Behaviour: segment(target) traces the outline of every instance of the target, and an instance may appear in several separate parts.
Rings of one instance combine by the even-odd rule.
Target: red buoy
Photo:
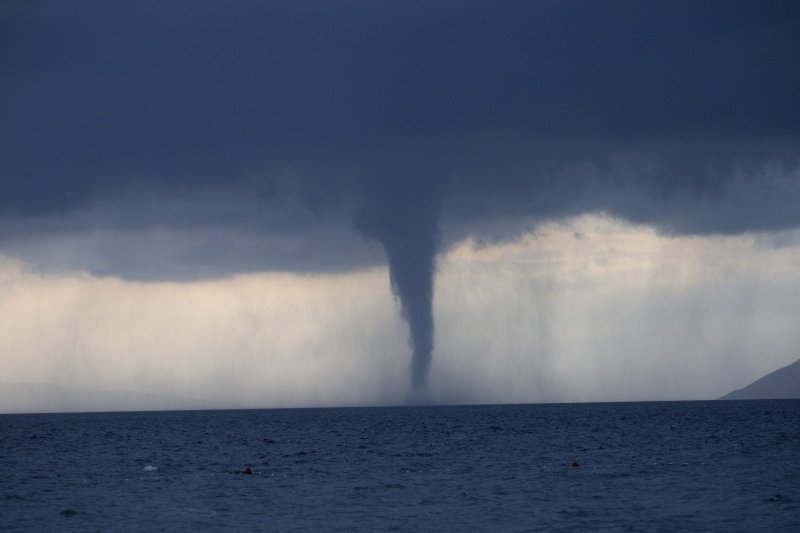
[[[575,460],[573,460],[571,464],[572,467],[575,468],[579,468],[580,466],[580,464]]]
[[[250,467],[245,467],[245,468],[242,473],[245,474],[252,474],[252,471]]]

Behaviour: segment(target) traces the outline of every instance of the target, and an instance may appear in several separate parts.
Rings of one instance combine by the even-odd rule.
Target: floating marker
[[[580,466],[580,464],[575,460],[573,460],[571,464],[572,467],[575,468],[579,468]]]
[[[252,474],[252,471],[250,467],[245,467],[243,471],[241,472],[244,474]]]

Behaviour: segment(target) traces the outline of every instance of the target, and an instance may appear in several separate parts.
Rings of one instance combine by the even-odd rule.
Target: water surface
[[[800,401],[744,401],[313,409],[21,415],[0,415],[0,530],[222,530],[496,530],[512,531],[608,529],[642,531],[703,530],[800,531]],[[249,465],[253,475],[240,473]]]

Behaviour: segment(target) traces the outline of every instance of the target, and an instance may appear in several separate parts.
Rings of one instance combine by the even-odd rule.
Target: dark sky
[[[323,390],[345,361],[378,361],[338,375],[349,388],[354,375],[376,376],[392,353],[375,312],[348,314],[359,287],[297,313],[297,294],[250,287],[247,295],[278,306],[273,314],[220,305],[206,284],[127,284],[119,280],[221,280],[229,289],[248,282],[231,274],[271,271],[338,273],[387,263],[390,283],[408,327],[411,356],[408,402],[429,402],[438,363],[459,399],[472,401],[458,366],[472,358],[480,382],[493,383],[494,357],[511,356],[507,376],[536,371],[533,359],[589,376],[636,376],[629,368],[647,363],[662,383],[661,364],[681,368],[676,384],[686,380],[696,361],[726,361],[765,330],[783,347],[794,347],[792,305],[758,323],[758,286],[786,268],[787,260],[769,255],[797,235],[783,230],[800,227],[800,4],[796,1],[416,1],[0,0],[0,267],[12,273],[7,298],[24,295],[8,312],[31,350],[20,351],[15,333],[7,369],[38,378],[63,368],[82,376],[97,376],[81,362],[96,335],[110,332],[130,358],[103,355],[95,371],[119,365],[123,377],[156,356],[158,374],[181,375],[171,360],[211,362],[210,384],[231,371],[229,341],[237,333],[254,356],[236,374],[269,375],[285,329],[296,334],[284,367],[305,376],[314,338],[332,359],[321,380],[301,381],[300,392]],[[577,288],[593,275],[618,280],[635,302],[614,307],[613,289],[582,295],[584,304],[564,305],[566,322],[552,315],[540,262],[527,258],[511,293],[496,292],[507,279],[484,264],[483,275],[443,294],[451,318],[436,335],[433,300],[439,254],[468,236],[480,242],[508,239],[583,214],[605,214],[671,235],[748,234],[763,257],[724,239],[661,239],[661,256],[613,239],[593,250],[580,233],[551,241],[552,257],[568,259],[578,245],[589,263],[563,271]],[[197,331],[217,331],[225,350],[142,350],[139,337],[148,336],[160,344],[176,337],[158,328],[186,317],[186,339],[201,339]],[[620,262],[667,264],[637,283],[607,266],[620,253]],[[345,277],[285,277],[323,294]],[[146,330],[135,327],[150,304],[176,310]],[[702,353],[717,320],[724,335],[714,358],[680,359]],[[102,275],[103,290],[84,299],[75,296],[73,280],[93,280]],[[207,309],[213,327],[228,312],[231,329],[209,330],[193,311]],[[762,294],[777,306],[795,285],[779,283]],[[29,290],[19,280],[45,285],[78,273],[63,284],[67,300],[56,288]],[[97,329],[130,285],[132,303]],[[478,316],[470,323],[469,306],[481,294],[492,294]],[[594,215],[582,223],[619,228],[626,223]],[[701,285],[684,285],[687,270],[707,273]],[[180,305],[189,294],[209,294],[187,312]],[[352,355],[352,344],[372,335],[379,341]],[[567,331],[563,344],[548,346],[548,338]],[[606,364],[621,352],[632,364]],[[61,334],[41,320],[56,315]],[[29,370],[29,360],[39,360],[45,373]],[[519,347],[503,342],[523,331]],[[153,290],[173,296],[156,302]],[[463,346],[447,339],[474,339]]]
[[[373,236],[425,223],[448,242],[466,235],[501,239],[522,230],[521,222],[601,210],[671,232],[723,233],[791,227],[800,223],[798,161],[800,157],[800,5],[796,2],[460,2],[403,2],[9,1],[0,4],[0,218],[0,250],[41,259],[30,242],[101,230],[114,237],[80,260],[85,268],[114,271],[116,262],[97,258],[125,254],[120,241],[157,226],[169,231],[253,235],[252,241],[201,246],[164,260],[164,276],[174,275],[166,263],[222,263],[225,271],[271,268],[326,269],[375,261],[351,229]],[[118,262],[126,275],[158,276],[158,271],[141,274],[128,258]],[[263,234],[282,243],[270,253]],[[147,248],[149,256],[171,246],[164,243]]]

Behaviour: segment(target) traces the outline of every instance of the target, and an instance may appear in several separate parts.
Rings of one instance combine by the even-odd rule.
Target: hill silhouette
[[[722,400],[763,399],[791,399],[800,398],[800,359],[793,363],[770,373],[750,384],[740,389],[731,392],[718,399]]]

